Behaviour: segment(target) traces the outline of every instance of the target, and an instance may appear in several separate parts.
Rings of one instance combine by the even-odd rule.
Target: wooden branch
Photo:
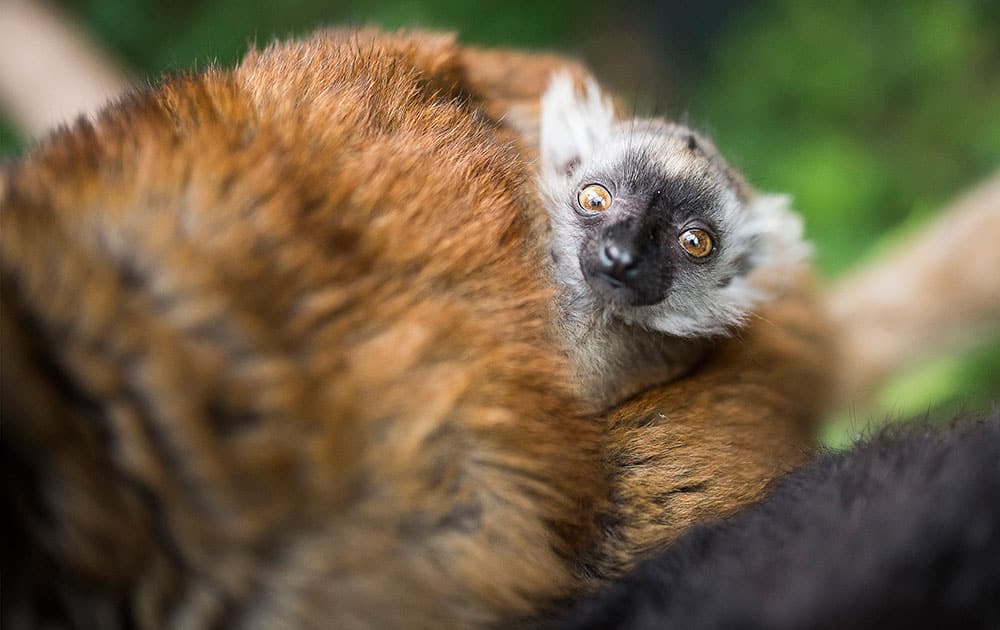
[[[124,70],[87,37],[73,22],[48,5],[30,0],[0,0],[0,107],[16,126],[34,138],[57,124],[67,122],[79,115],[93,112],[111,98],[122,93],[128,84]]]
[[[989,179],[953,203],[912,238],[889,254],[844,277],[829,290],[826,300],[829,313],[840,335],[844,368],[840,396],[843,402],[862,402],[890,376],[925,359],[946,353],[954,353],[976,345],[1000,327],[1000,174],[1000,170]]]

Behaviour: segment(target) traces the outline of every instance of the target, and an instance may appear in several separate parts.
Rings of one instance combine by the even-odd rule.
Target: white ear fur
[[[750,262],[754,268],[787,270],[808,259],[812,253],[812,245],[804,239],[803,219],[791,209],[791,199],[788,195],[774,194],[763,194],[758,196],[750,203],[746,227],[747,231],[755,240]]]
[[[541,131],[540,146],[542,174],[566,176],[582,158],[597,150],[611,137],[614,120],[612,101],[602,94],[596,82],[590,76],[586,79],[583,93],[578,92],[573,79],[569,73],[561,72],[553,75],[541,102]]]
[[[791,199],[788,195],[762,194],[754,198],[749,204],[746,217],[740,231],[751,240],[749,256],[750,276],[738,276],[717,294],[711,306],[714,313],[712,319],[695,319],[685,327],[683,321],[669,321],[671,333],[685,335],[718,334],[742,323],[758,304],[777,298],[794,283],[799,276],[796,272],[812,253],[812,245],[804,239],[802,218],[791,209]],[[666,330],[664,322],[659,329]]]

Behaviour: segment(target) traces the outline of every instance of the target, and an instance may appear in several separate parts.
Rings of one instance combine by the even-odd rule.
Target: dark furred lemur
[[[578,393],[552,317],[555,290],[543,269],[548,217],[536,188],[533,149],[501,122],[511,104],[537,103],[561,58],[462,48],[441,35],[332,31],[250,52],[236,68],[173,77],[111,105],[95,118],[57,131],[0,173],[0,397],[4,482],[3,625],[154,628],[501,627],[626,572],[645,552],[662,547],[701,519],[730,513],[759,498],[768,481],[806,459],[831,374],[831,346],[806,277],[746,323],[738,339],[721,339],[687,378],[645,390],[599,416]]]
[[[568,630],[684,628],[688,629],[745,628],[749,630],[932,628],[994,629],[1000,627],[1000,409],[987,418],[968,418],[946,427],[918,423],[888,429],[845,452],[823,453],[812,463],[782,478],[763,501],[728,519],[695,527],[665,550],[642,563],[633,573],[590,600],[582,601],[559,622],[546,624]]]

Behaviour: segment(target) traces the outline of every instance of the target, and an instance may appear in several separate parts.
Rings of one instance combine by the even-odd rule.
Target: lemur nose
[[[599,261],[602,272],[618,280],[625,280],[632,275],[638,263],[638,257],[631,249],[618,243],[611,241],[603,245],[600,252]]]

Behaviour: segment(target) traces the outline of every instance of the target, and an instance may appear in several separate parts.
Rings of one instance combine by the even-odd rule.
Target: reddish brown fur
[[[586,418],[567,384],[569,371],[548,330],[551,293],[540,270],[540,216],[529,162],[516,152],[513,134],[493,121],[511,102],[536,99],[557,59],[459,49],[446,37],[333,32],[251,53],[237,69],[177,78],[107,109],[97,122],[58,132],[4,175],[1,224],[4,449],[26,487],[5,473],[5,485],[30,539],[29,567],[57,564],[62,588],[87,587],[132,612],[142,626],[223,623],[256,627],[475,627],[534,613],[547,602],[630,566],[638,553],[668,541],[694,520],[723,513],[757,497],[766,481],[803,457],[825,376],[818,362],[827,348],[811,300],[791,297],[730,343],[694,377],[647,393],[603,418]],[[503,63],[521,66],[526,81],[518,83]]]
[[[827,322],[817,305],[812,277],[802,274],[793,290],[777,303],[763,305],[745,329],[723,342],[694,375],[637,396],[605,416],[610,438],[605,450],[611,482],[611,509],[601,518],[604,532],[597,556],[600,568],[613,574],[632,563],[637,553],[665,544],[694,522],[724,514],[759,497],[769,480],[811,456],[815,421],[831,403],[832,376],[840,362]],[[521,152],[531,160],[536,158],[539,99],[555,70],[567,70],[580,80],[587,72],[577,62],[553,55],[465,48],[459,52],[468,83],[492,116],[514,120]],[[742,188],[747,186],[739,173],[732,174]]]

